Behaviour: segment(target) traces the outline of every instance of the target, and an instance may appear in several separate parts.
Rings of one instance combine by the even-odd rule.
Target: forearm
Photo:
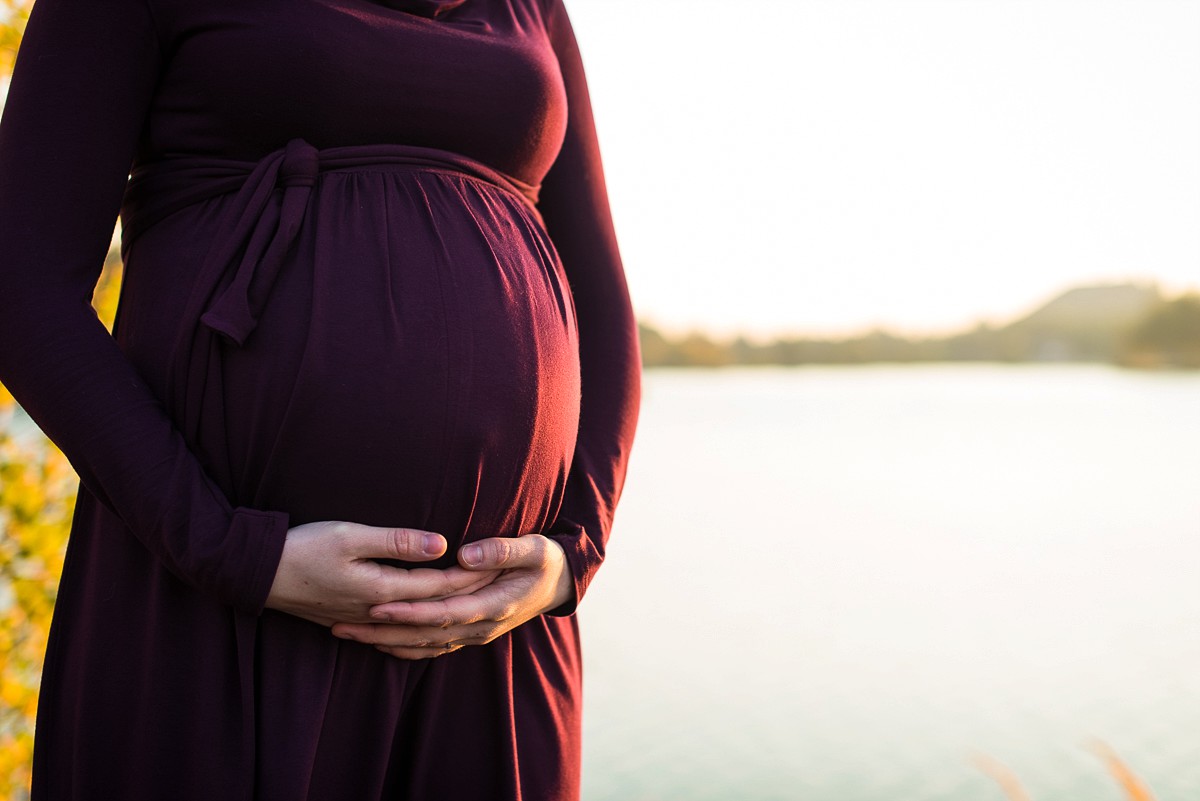
[[[142,0],[91,3],[39,0],[32,14],[15,69],[0,136],[0,379],[71,461],[87,488],[178,576],[220,600],[251,612],[262,608],[288,527],[285,514],[233,509],[184,442],[164,407],[95,316],[89,301],[106,253],[116,216],[161,65],[161,51],[151,15]]]

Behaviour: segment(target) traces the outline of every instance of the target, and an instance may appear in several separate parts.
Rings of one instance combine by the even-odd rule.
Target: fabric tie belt
[[[170,158],[136,167],[130,177],[122,207],[122,251],[125,256],[133,242],[149,228],[174,213],[201,201],[236,192],[219,222],[217,234],[202,265],[198,286],[207,288],[199,314],[203,326],[242,346],[257,324],[278,273],[301,228],[310,196],[321,171],[404,167],[453,173],[485,181],[520,198],[540,221],[536,206],[538,187],[526,184],[467,157],[446,151],[405,145],[365,145],[318,149],[302,139],[295,139],[256,162],[190,156]]]

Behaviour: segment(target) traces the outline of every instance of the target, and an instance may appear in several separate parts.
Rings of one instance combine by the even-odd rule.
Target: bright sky
[[[1131,279],[1156,280],[1171,292],[1200,286],[1200,0],[567,0],[589,73],[617,224],[638,315],[674,331],[698,326],[720,333],[845,332],[879,324],[907,331],[946,330],[980,319],[1004,320],[1075,284]]]

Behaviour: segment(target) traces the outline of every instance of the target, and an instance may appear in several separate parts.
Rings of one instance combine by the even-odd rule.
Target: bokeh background
[[[567,0],[589,73],[614,212],[642,330],[646,370],[642,424],[607,561],[580,610],[586,654],[585,799],[1004,800],[1200,799],[1200,289],[1200,0]],[[0,798],[24,797],[39,665],[76,481],[65,461],[0,393]],[[0,74],[7,74],[29,2],[2,0]],[[120,265],[111,258],[95,302],[111,320]]]

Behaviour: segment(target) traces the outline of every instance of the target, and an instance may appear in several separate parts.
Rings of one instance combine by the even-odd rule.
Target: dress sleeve
[[[574,296],[579,333],[582,389],[581,414],[577,443],[561,511],[548,534],[564,548],[575,582],[575,600],[551,612],[561,616],[572,613],[602,561],[617,501],[621,492],[637,419],[640,393],[640,359],[637,330],[610,213],[599,149],[582,62],[572,29],[561,0],[547,0],[547,28],[565,82],[569,115],[563,148],[542,184],[540,207],[547,229],[560,255]]]
[[[0,133],[0,378],[38,425],[66,453],[86,489],[112,511],[172,572],[199,590],[252,615],[262,610],[281,554],[289,519],[282,513],[233,508],[193,455],[163,407],[97,318],[90,305],[163,58],[148,0],[37,0],[17,59]]]

